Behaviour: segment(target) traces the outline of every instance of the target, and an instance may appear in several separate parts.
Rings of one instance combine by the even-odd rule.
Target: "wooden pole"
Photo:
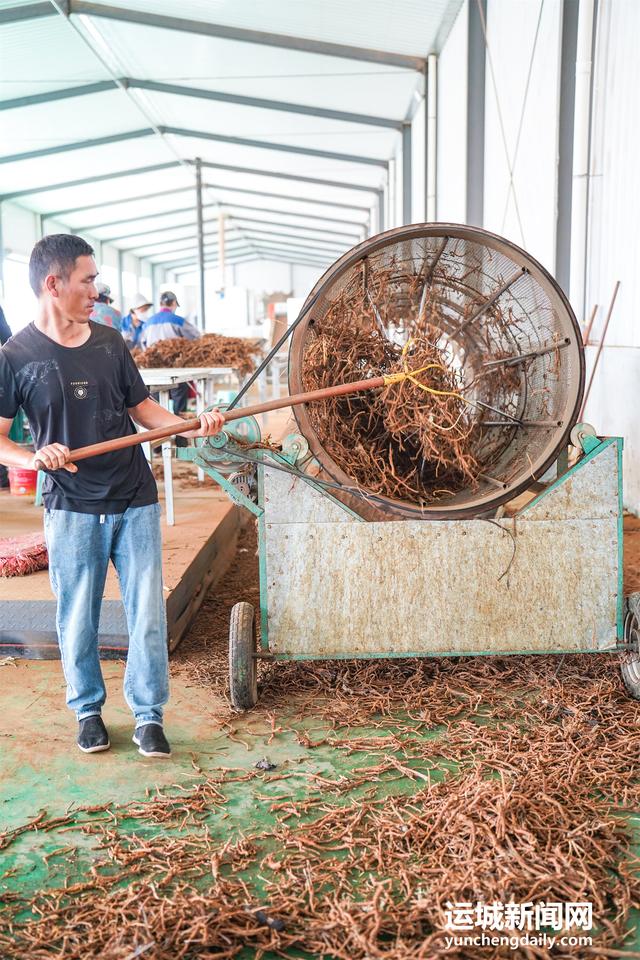
[[[248,416],[254,416],[277,409],[380,388],[385,385],[385,377],[376,377],[275,399],[249,407],[233,409],[222,413],[226,423]],[[68,462],[74,462],[143,443],[160,440],[183,433],[198,429],[201,425],[199,417],[171,425],[71,450]],[[37,469],[43,469],[44,465],[38,460],[35,465]]]
[[[597,303],[593,308],[590,318],[586,327],[583,333],[583,346],[585,347],[588,345],[593,325],[598,309]]]

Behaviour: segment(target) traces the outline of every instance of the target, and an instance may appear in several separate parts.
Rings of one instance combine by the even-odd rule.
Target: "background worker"
[[[113,301],[110,288],[107,284],[97,282],[96,287],[98,295],[90,319],[94,322],[109,326],[117,330],[121,330],[122,320],[120,311],[113,307]]]
[[[140,346],[140,339],[144,322],[149,318],[152,304],[143,294],[136,294],[132,302],[129,313],[122,320],[121,332],[130,350],[132,350]]]
[[[107,750],[111,743],[100,713],[107,697],[98,654],[98,629],[104,584],[110,559],[117,570],[128,625],[129,645],[123,692],[135,719],[134,740],[143,756],[166,757],[171,753],[162,725],[164,703],[168,700],[168,653],[161,564],[160,511],[155,481],[140,446],[133,446],[81,461],[77,466],[70,462],[69,449],[136,433],[134,422],[148,429],[182,422],[150,398],[125,342],[117,330],[89,321],[97,296],[94,251],[81,237],[63,234],[44,237],[33,247],[29,267],[30,283],[38,299],[38,317],[0,349],[0,463],[34,469],[37,460],[45,464],[44,519],[51,584],[57,600],[57,631],[67,688],[67,702],[79,721],[77,744],[84,753]],[[25,408],[36,446],[35,455],[7,438],[17,407]],[[224,423],[220,412],[202,413],[200,429],[184,436],[204,436],[218,433]]]
[[[201,335],[200,331],[184,318],[175,312],[179,305],[176,295],[170,291],[165,291],[160,298],[161,309],[146,321],[140,339],[140,345],[143,350],[160,341],[172,338],[198,339]],[[174,413],[178,414],[183,412],[187,409],[188,389],[188,384],[184,383],[173,388],[170,392]]]

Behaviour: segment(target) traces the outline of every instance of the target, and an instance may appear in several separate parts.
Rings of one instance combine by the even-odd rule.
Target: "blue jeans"
[[[60,510],[45,510],[44,521],[51,585],[57,600],[57,631],[67,689],[67,703],[79,720],[100,713],[106,697],[98,650],[98,630],[101,606],[108,565],[112,561],[118,574],[129,634],[129,646],[124,681],[124,696],[135,717],[136,726],[151,722],[162,722],[162,708],[169,696],[167,631],[162,579],[160,508],[157,504],[130,508],[121,514],[94,515]]]

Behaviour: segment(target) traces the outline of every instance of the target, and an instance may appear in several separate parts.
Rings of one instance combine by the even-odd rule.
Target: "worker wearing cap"
[[[101,715],[107,696],[98,653],[98,634],[103,591],[110,561],[118,574],[129,637],[123,694],[135,718],[134,742],[144,757],[167,757],[172,752],[163,730],[163,708],[168,698],[168,658],[165,601],[163,593],[160,512],[155,481],[140,445],[130,446],[72,463],[69,450],[136,434],[135,423],[149,430],[183,422],[151,399],[122,336],[115,329],[89,321],[98,295],[95,283],[97,272],[92,247],[80,237],[62,234],[43,237],[34,247],[29,264],[29,281],[38,301],[38,317],[0,348],[0,463],[32,469],[44,463],[44,523],[52,588],[57,600],[56,623],[63,669],[67,684],[67,703],[79,722],[77,744],[84,753],[96,753],[110,748],[109,736]],[[21,405],[26,413],[34,439],[35,453],[8,438],[13,418]],[[184,436],[210,436],[222,429],[223,417],[217,410],[200,415],[200,428]],[[49,734],[44,721],[42,729],[43,743]]]
[[[153,304],[142,294],[136,294],[132,302],[129,313],[122,320],[121,332],[128,346],[132,350],[140,346],[140,339],[144,322],[148,318],[150,309]]]
[[[176,313],[176,309],[179,305],[176,295],[169,290],[161,294],[159,311],[146,320],[141,338],[141,345],[144,349],[162,340],[173,338],[197,339],[201,335],[199,330],[184,318]]]
[[[96,287],[98,294],[90,319],[94,322],[109,326],[117,330],[121,330],[122,320],[120,312],[112,306],[113,302],[110,287],[106,284],[97,282]]]
[[[140,346],[144,349],[166,339],[176,338],[197,339],[201,335],[199,330],[184,318],[176,313],[176,309],[179,305],[176,295],[170,291],[165,291],[160,298],[160,310],[145,322],[140,338]],[[187,409],[188,385],[184,383],[177,386],[170,391],[174,413],[181,413]]]

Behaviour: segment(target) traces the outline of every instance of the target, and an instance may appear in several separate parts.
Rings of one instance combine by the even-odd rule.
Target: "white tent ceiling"
[[[113,0],[116,5],[80,0],[0,0],[0,83],[3,91],[0,103],[0,195],[79,231],[156,262],[174,249],[181,260],[196,250],[195,157],[203,161],[205,232],[213,234],[219,209],[226,210],[230,243],[236,235],[254,250],[272,249],[291,261],[308,250],[327,262],[359,240],[367,230],[369,212],[376,204],[407,117],[424,89],[424,58],[442,45],[462,1],[455,0],[283,0]]]

